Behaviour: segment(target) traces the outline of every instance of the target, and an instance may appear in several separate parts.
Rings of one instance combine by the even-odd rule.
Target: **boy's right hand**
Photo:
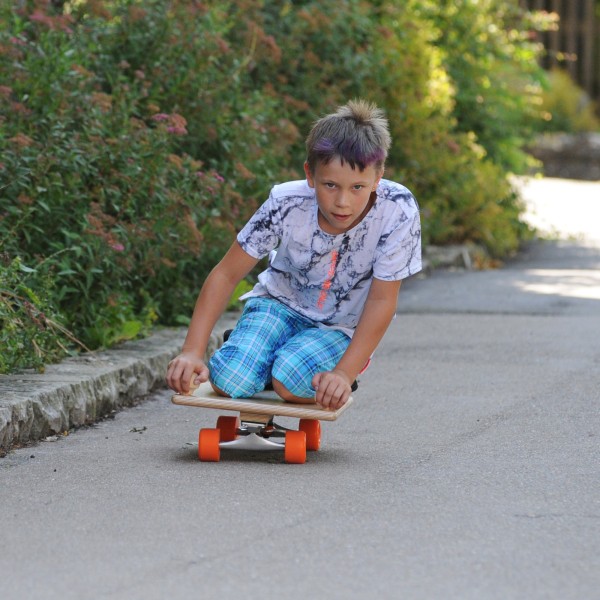
[[[192,381],[197,386],[209,379],[209,369],[203,360],[199,358],[196,354],[183,352],[169,363],[166,378],[167,383],[169,387],[178,393],[186,395],[190,393]]]

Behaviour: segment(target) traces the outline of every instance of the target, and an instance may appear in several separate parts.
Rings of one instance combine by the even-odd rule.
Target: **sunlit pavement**
[[[517,178],[515,183],[527,205],[525,219],[533,226],[549,237],[557,237],[585,243],[600,243],[600,182],[577,181],[551,178]]]

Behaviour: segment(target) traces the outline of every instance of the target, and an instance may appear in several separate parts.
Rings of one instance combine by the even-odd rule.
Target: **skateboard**
[[[207,382],[194,389],[187,395],[176,394],[172,398],[173,404],[238,412],[239,416],[219,416],[215,429],[201,429],[199,433],[198,456],[201,461],[219,461],[221,449],[241,449],[255,451],[283,450],[285,463],[305,464],[307,451],[315,451],[320,448],[321,436],[321,428],[320,421],[334,421],[354,402],[351,396],[344,406],[336,410],[327,410],[316,404],[298,404],[285,402],[272,391],[263,391],[250,398],[234,399],[220,396],[213,391],[211,384]],[[274,423],[274,416],[294,417],[299,419],[299,430],[289,430]]]

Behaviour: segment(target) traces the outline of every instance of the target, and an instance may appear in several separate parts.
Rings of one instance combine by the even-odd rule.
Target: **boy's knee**
[[[288,402],[305,403],[309,402],[313,402],[314,392],[309,397],[299,396],[290,391],[284,384],[275,378],[272,379],[273,390],[284,400]]]
[[[247,368],[243,368],[243,365],[231,357],[221,357],[216,354],[209,360],[210,382],[217,393],[221,395],[233,398],[247,398],[262,390],[264,386],[258,374]]]
[[[234,398],[246,398],[250,397],[262,389],[252,381],[245,378],[241,378],[234,373],[223,372],[218,370],[212,371],[211,369],[210,381],[213,388],[217,394],[227,397]]]
[[[231,396],[221,389],[215,385],[215,383],[211,380],[209,382],[215,393],[220,396],[225,397],[231,397]]]
[[[290,369],[289,365],[283,364],[279,361],[275,361],[272,372],[273,389],[280,397],[287,401],[298,401],[313,399],[315,395],[315,391],[312,387],[312,375],[307,373],[303,376],[296,370]]]

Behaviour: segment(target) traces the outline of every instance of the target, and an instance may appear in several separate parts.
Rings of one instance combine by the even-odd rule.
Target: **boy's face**
[[[319,209],[319,224],[322,230],[330,234],[336,235],[348,231],[360,222],[368,212],[372,205],[371,194],[376,188],[383,174],[383,169],[379,170],[372,165],[367,166],[362,172],[357,168],[353,169],[347,162],[342,163],[338,156],[326,164],[318,163],[313,174],[306,163],[304,167],[309,186],[315,189],[316,196]]]

